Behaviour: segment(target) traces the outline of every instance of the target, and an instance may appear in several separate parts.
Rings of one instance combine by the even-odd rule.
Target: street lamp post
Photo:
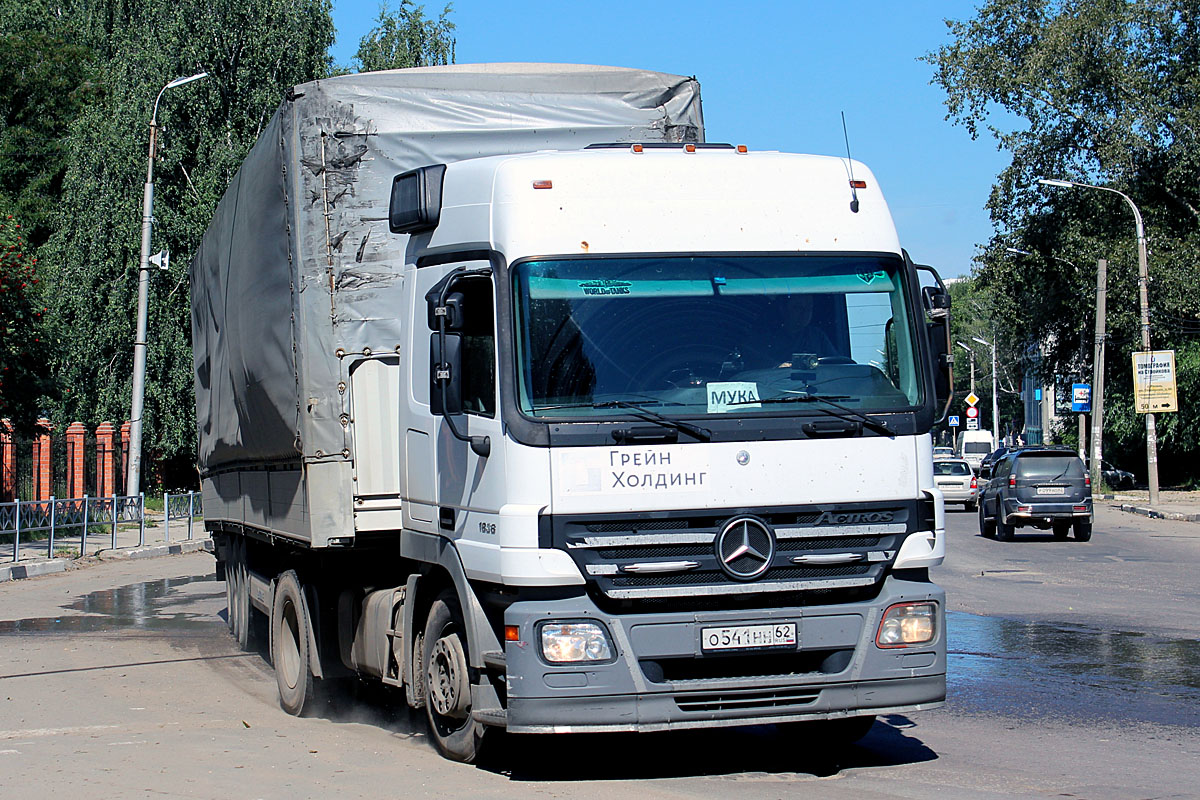
[[[998,368],[997,357],[997,350],[994,337],[992,343],[977,337],[972,337],[972,341],[979,343],[990,348],[992,357],[992,407],[993,447],[997,447],[999,443],[998,429],[998,383],[997,372]]]
[[[956,344],[968,352],[970,360],[970,393],[974,394],[976,386],[975,381],[975,354],[972,348],[961,342],[956,342]]]
[[[1056,179],[1039,179],[1038,183],[1047,186],[1062,188],[1080,188],[1093,189],[1118,195],[1126,202],[1134,214],[1137,238],[1139,275],[1138,279],[1140,308],[1142,349],[1147,352],[1151,350],[1148,305],[1148,261],[1145,235],[1142,217],[1139,210],[1129,196],[1115,189],[1066,180]],[[1145,414],[1149,503],[1153,505],[1159,502],[1159,486],[1157,460],[1157,439],[1154,413]]]
[[[125,495],[138,495],[140,488],[142,429],[147,345],[149,265],[153,220],[153,178],[157,144],[157,110],[164,91],[208,77],[207,71],[190,76],[178,78],[165,85],[155,99],[150,127],[148,167],[144,191],[139,271],[137,328],[134,345],[134,365],[130,423],[129,457],[127,469]]]

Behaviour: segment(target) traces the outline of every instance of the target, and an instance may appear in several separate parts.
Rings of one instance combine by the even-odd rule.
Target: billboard
[[[1178,410],[1175,365],[1175,352],[1172,350],[1135,352],[1132,354],[1133,364],[1135,411],[1141,413],[1173,412]]]

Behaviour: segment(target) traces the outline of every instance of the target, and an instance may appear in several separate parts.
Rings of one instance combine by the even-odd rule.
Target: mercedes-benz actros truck
[[[819,720],[828,740],[853,741],[878,715],[934,708],[945,700],[945,593],[929,579],[945,552],[943,502],[933,479],[930,429],[945,411],[949,384],[948,297],[936,272],[914,264],[902,248],[878,182],[866,165],[844,158],[765,152],[706,142],[696,80],[629,69],[520,64],[453,66],[344,76],[294,87],[233,179],[192,262],[193,346],[204,510],[228,596],[230,627],[243,646],[265,629],[283,709],[296,715],[313,709],[339,679],[379,680],[428,716],[431,738],[450,759],[473,761],[494,727],[514,733],[642,731]]]

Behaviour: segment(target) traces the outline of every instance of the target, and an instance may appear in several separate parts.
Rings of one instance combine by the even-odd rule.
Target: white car
[[[954,449],[952,447],[944,446],[938,446],[933,448],[932,454],[934,459],[943,458],[952,458],[956,456]]]
[[[971,467],[966,460],[959,458],[943,458],[934,460],[934,477],[937,488],[943,492],[945,504],[962,503],[966,511],[975,511],[978,500],[978,480]]]

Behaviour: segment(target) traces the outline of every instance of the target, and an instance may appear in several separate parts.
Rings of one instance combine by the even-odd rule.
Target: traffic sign
[[[980,398],[973,392],[972,392],[964,399],[968,406],[973,407],[979,402]]]
[[[966,412],[966,416],[970,419],[976,419],[979,415],[979,410],[976,406],[972,406],[967,408]]]
[[[1091,388],[1090,384],[1076,383],[1072,385],[1072,400],[1071,411],[1078,413],[1086,413],[1091,412]]]
[[[948,418],[948,425],[952,427],[958,427],[960,424],[960,417],[957,415],[950,415]]]
[[[1175,359],[1175,350],[1133,352],[1135,413],[1145,413],[1174,412],[1178,410]]]
[[[967,430],[970,431],[979,430],[979,418],[969,418],[967,421]]]

